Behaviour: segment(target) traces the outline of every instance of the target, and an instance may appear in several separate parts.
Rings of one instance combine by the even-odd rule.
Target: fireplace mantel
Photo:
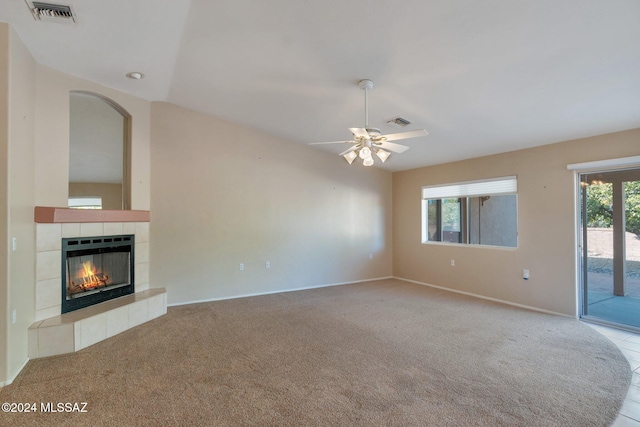
[[[103,210],[81,209],[76,209],[57,207],[48,207],[36,206],[34,209],[34,221],[37,223],[94,223],[117,222],[150,222],[150,211],[136,210]]]

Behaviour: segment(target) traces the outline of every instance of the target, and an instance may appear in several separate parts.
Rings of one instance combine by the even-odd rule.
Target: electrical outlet
[[[270,261],[266,261],[265,264],[265,268],[268,269],[270,268]]]
[[[239,265],[239,270],[242,271],[244,270],[244,265],[245,264],[241,263]]]
[[[453,259],[450,260],[450,264],[453,268],[455,265],[455,260]]]
[[[530,276],[529,270],[528,269],[524,269],[523,272],[523,278],[524,280],[528,280]]]

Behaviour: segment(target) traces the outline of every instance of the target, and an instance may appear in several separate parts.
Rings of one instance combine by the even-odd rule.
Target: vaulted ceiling
[[[375,166],[396,171],[616,131],[640,127],[640,0],[322,0],[90,0],[48,1],[70,5],[78,19],[74,25],[34,20],[25,0],[0,0],[0,20],[11,24],[40,64],[151,100],[166,101],[301,143],[350,139],[348,128],[364,126],[364,95],[357,82],[366,78],[376,82],[369,95],[369,124],[389,133],[425,128],[430,136],[403,141],[412,149]],[[392,127],[385,122],[399,115],[413,122],[403,130]],[[128,71],[141,71],[146,78],[136,81],[124,78]],[[339,153],[347,147],[340,144],[314,148]]]

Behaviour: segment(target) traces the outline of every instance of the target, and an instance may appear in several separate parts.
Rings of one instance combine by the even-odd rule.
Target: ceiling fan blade
[[[360,149],[360,144],[358,144],[339,154],[340,156],[344,156],[344,155],[349,153],[350,152],[357,150],[359,147]]]
[[[402,153],[411,148],[400,144],[384,141],[373,142],[373,146],[397,153]]]
[[[424,129],[413,131],[392,134],[382,135],[381,137],[387,141],[391,141],[419,137],[428,135],[428,132]]]
[[[330,144],[349,143],[356,143],[356,141],[351,140],[349,141],[340,141],[322,142],[316,142],[310,143],[307,145],[315,145]]]
[[[370,137],[366,129],[362,128],[349,128],[349,129],[352,133],[356,139],[359,138],[370,139]]]

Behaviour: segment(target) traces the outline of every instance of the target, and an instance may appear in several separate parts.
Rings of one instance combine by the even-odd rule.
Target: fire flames
[[[107,286],[109,278],[106,274],[100,273],[97,272],[95,267],[91,261],[87,261],[82,264],[82,268],[76,276],[75,280],[71,281],[70,291],[74,293],[85,291]]]

